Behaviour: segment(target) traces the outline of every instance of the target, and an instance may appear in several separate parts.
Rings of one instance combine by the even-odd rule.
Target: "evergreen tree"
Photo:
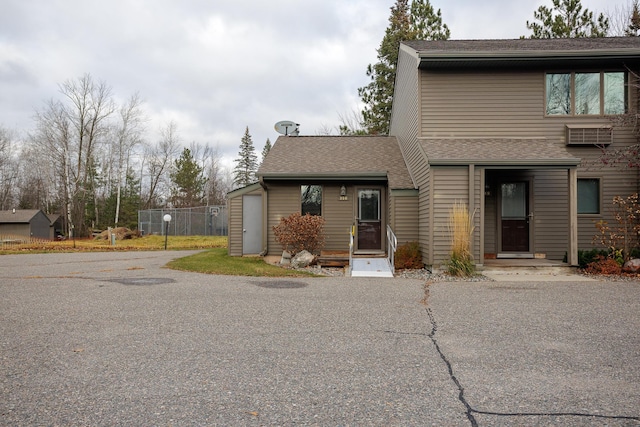
[[[173,170],[170,174],[170,178],[172,183],[171,190],[171,199],[173,206],[177,208],[184,207],[202,206],[204,197],[204,188],[206,183],[206,179],[203,175],[203,169],[195,160],[190,149],[185,147],[179,158],[174,161],[174,166]]]
[[[537,22],[531,22],[527,21],[526,25],[528,29],[532,30],[531,38],[543,39],[550,38],[604,37],[606,36],[609,29],[609,21],[601,12],[595,20],[593,12],[586,9],[583,10],[580,0],[552,0],[553,8],[545,6],[540,6],[534,13],[534,17]]]
[[[412,0],[410,11],[411,24],[412,28],[415,32],[415,39],[420,40],[447,40],[450,36],[450,31],[447,25],[442,23],[442,15],[440,10],[435,11],[428,0]]]
[[[262,151],[262,161],[264,161],[272,146],[272,145],[269,138],[268,137]]]
[[[397,0],[392,9],[385,35],[377,52],[378,63],[368,66],[366,74],[372,80],[369,84],[358,89],[358,93],[365,106],[362,113],[363,119],[363,125],[367,134],[388,134],[389,130],[391,110],[400,41],[423,39],[448,39],[450,34],[448,27],[442,21],[440,9],[436,13],[428,0],[413,0],[410,8],[407,0]],[[345,128],[345,132],[349,130]]]
[[[257,157],[248,126],[247,125],[243,138],[241,139],[240,150],[238,154],[239,156],[235,161],[236,165],[234,169],[234,184],[240,187],[248,185],[255,182],[255,175],[258,166]]]
[[[625,36],[632,37],[638,37],[640,30],[640,8],[638,0],[634,0],[631,13],[629,17],[629,22],[628,26],[625,30]]]

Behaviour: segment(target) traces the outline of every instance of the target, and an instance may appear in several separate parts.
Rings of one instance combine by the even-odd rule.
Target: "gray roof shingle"
[[[580,158],[571,155],[564,146],[543,138],[469,138],[449,139],[425,138],[420,141],[431,165],[466,165],[470,164],[487,165],[534,166],[577,166],[580,162]]]
[[[257,172],[257,176],[266,179],[301,179],[308,177],[333,179],[342,178],[356,179],[360,176],[386,175],[390,187],[398,189],[414,188],[396,138],[385,136],[281,136],[276,141]]]
[[[489,52],[496,53],[505,52],[536,51],[543,55],[553,51],[557,52],[602,51],[629,50],[640,50],[640,37],[594,37],[592,38],[566,38],[544,39],[516,39],[472,40],[420,40],[406,41],[402,43],[422,53],[453,52]]]
[[[33,217],[41,211],[36,209],[28,210],[23,210],[15,209],[15,214],[13,210],[8,210],[0,211],[0,223],[29,223]]]

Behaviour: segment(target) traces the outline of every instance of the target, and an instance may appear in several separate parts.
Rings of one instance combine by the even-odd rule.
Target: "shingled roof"
[[[564,62],[574,65],[589,64],[594,65],[598,62],[615,63],[630,65],[640,63],[640,37],[609,37],[605,38],[575,38],[484,40],[436,40],[430,41],[420,40],[403,42],[403,48],[417,57],[421,68],[496,66],[530,66],[534,64],[545,66],[551,64],[560,65]]]
[[[8,210],[0,211],[0,223],[28,223],[41,211],[34,209],[32,210]]]
[[[390,188],[401,189],[414,188],[396,138],[385,136],[281,136],[276,141],[257,172],[257,176],[263,180],[276,179],[280,180],[321,179],[387,179]]]
[[[498,166],[555,166],[562,167],[577,166],[581,159],[568,153],[565,146],[543,138],[459,138],[455,139],[421,138],[420,143],[429,160],[431,165],[466,165],[470,164]]]

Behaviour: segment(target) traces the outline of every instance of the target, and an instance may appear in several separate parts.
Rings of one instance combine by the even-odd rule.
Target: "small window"
[[[577,206],[578,214],[600,214],[600,180],[596,178],[586,178],[582,179],[578,179],[577,186]]]
[[[308,214],[313,215],[322,215],[322,186],[316,185],[301,185],[301,214],[304,215]]]

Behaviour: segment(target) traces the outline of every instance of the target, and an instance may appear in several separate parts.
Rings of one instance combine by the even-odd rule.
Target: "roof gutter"
[[[263,182],[267,180],[298,180],[302,179],[309,180],[343,180],[347,179],[352,180],[376,180],[387,179],[388,175],[386,171],[374,171],[372,172],[347,172],[307,173],[293,173],[289,172],[271,173],[264,173],[260,175],[260,181]]]

